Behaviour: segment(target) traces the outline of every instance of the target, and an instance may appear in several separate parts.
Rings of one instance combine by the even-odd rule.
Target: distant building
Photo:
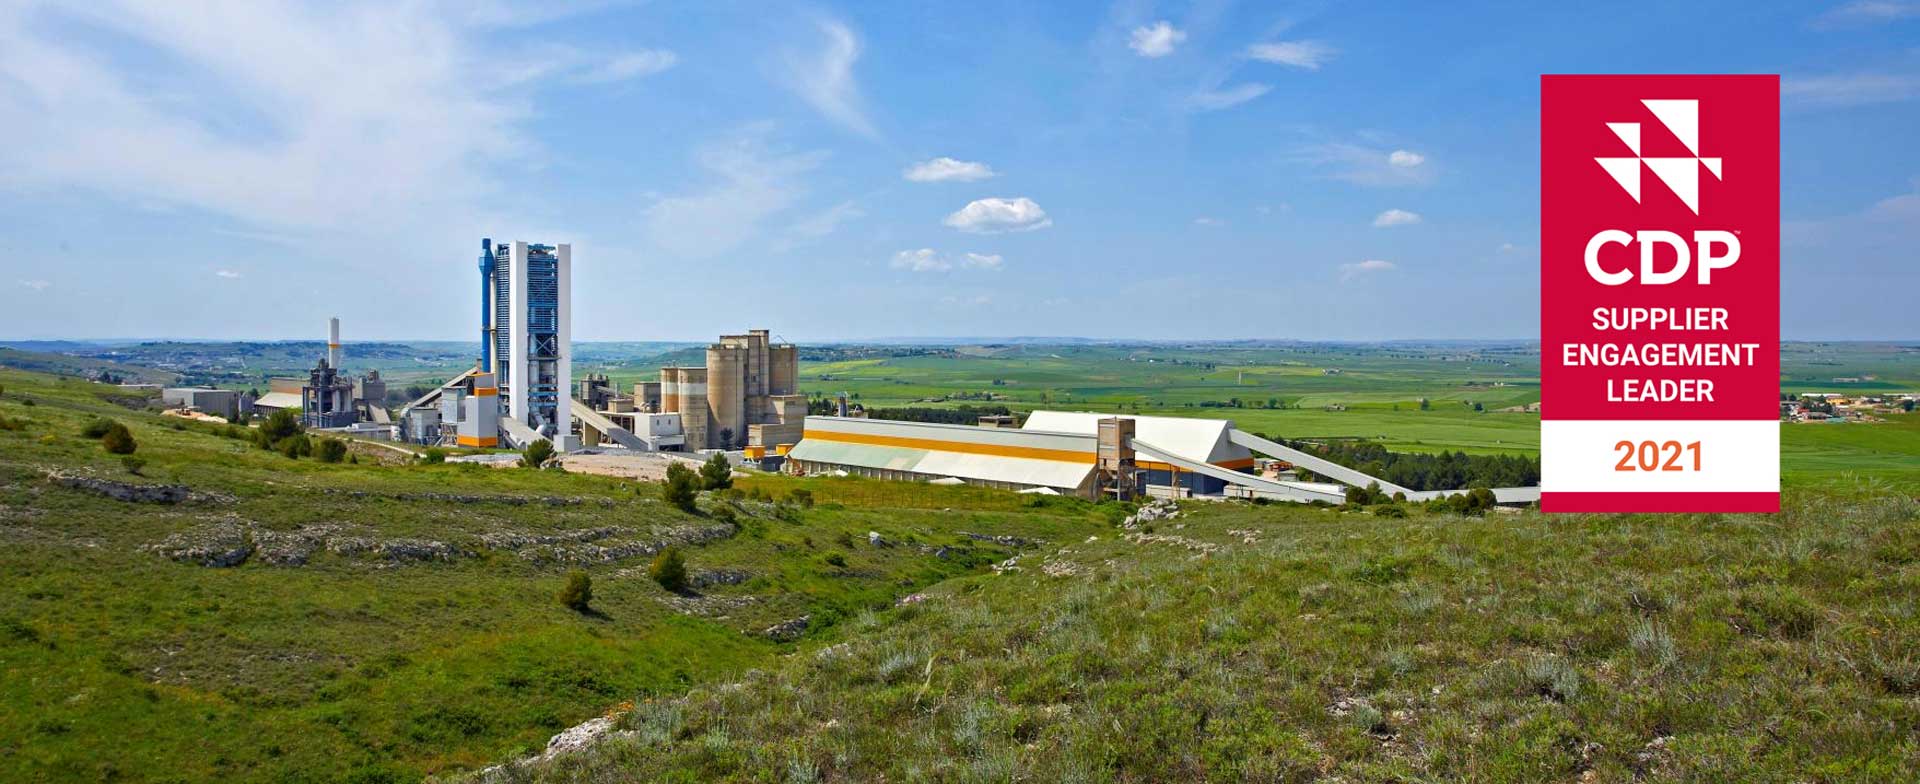
[[[241,393],[236,391],[201,387],[166,388],[162,392],[163,401],[178,408],[191,409],[198,412],[232,421],[238,421],[241,417]]]
[[[659,412],[681,414],[687,449],[759,447],[771,448],[800,441],[806,409],[805,397],[797,393],[797,348],[790,344],[773,344],[767,329],[754,329],[745,334],[723,336],[706,349],[706,367],[664,367],[661,372]]]
[[[496,245],[483,238],[481,328],[484,349],[480,369],[496,378],[505,416],[520,423],[565,450],[569,445],[572,420],[567,398],[574,391],[571,376],[571,244],[548,245],[518,241]]]

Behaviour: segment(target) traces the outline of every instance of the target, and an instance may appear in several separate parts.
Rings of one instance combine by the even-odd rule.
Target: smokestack
[[[329,318],[328,343],[327,357],[329,366],[337,370],[340,368],[341,356],[341,349],[339,325],[338,317]]]

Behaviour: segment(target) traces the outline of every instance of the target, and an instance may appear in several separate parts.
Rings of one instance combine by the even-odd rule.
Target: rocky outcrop
[[[781,642],[796,640],[806,631],[810,623],[810,615],[803,615],[797,618],[780,623],[763,630],[763,634],[770,639]]]
[[[1161,521],[1171,520],[1180,516],[1180,512],[1176,503],[1168,499],[1157,499],[1144,505],[1132,515],[1128,516],[1122,523],[1122,528],[1130,530],[1145,524]]]
[[[371,493],[364,491],[352,491],[332,489],[322,489],[323,493],[343,495],[355,499],[373,497],[404,501],[421,501],[451,504],[466,504],[487,503],[511,505],[544,505],[556,507],[580,506],[590,504],[611,508],[615,503],[613,499],[580,497],[487,495],[422,492],[398,493]]]
[[[739,570],[703,570],[692,573],[689,578],[689,584],[696,588],[704,588],[725,585],[737,585],[745,582],[753,577],[750,573]]]
[[[211,568],[226,568],[241,565],[254,553],[255,544],[250,534],[250,523],[236,520],[223,520],[170,535],[158,543],[148,546],[149,549],[177,562],[192,563]]]
[[[1029,539],[1006,535],[993,535],[959,531],[957,535],[978,541],[983,541],[1010,547],[1021,548],[1045,544],[1045,540]]]
[[[62,472],[48,472],[49,480],[62,486],[89,492],[119,501],[133,503],[166,504],[177,504],[190,501],[215,500],[222,497],[198,493],[183,485],[155,484],[136,484]]]

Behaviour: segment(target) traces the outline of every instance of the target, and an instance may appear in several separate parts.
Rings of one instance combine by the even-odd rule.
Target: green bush
[[[732,505],[724,503],[714,505],[709,515],[711,519],[724,524],[733,525],[737,524],[737,513]]]
[[[520,466],[527,468],[542,468],[555,454],[555,449],[549,440],[536,440],[527,446],[520,460]]]
[[[130,455],[123,457],[121,461],[124,469],[129,473],[135,475],[141,475],[142,470],[147,462],[142,458]]]
[[[446,450],[436,447],[430,447],[420,457],[421,461],[426,464],[441,464],[445,462],[446,456]]]
[[[847,562],[845,555],[838,552],[827,553],[823,558],[823,562],[838,568],[846,568]]]
[[[588,611],[592,597],[591,579],[585,571],[575,570],[568,573],[565,584],[558,594],[558,600],[565,606],[577,612],[584,612]]]
[[[312,442],[304,433],[300,433],[284,438],[275,443],[274,449],[284,456],[293,459],[311,455],[313,451]]]
[[[343,440],[332,438],[319,438],[313,447],[315,458],[324,463],[340,463],[346,458],[348,451],[348,446]]]
[[[280,442],[304,432],[304,428],[299,419],[298,414],[290,409],[279,409],[263,421],[256,432],[256,442],[262,449],[280,449]]]
[[[726,457],[722,454],[714,454],[700,469],[700,479],[704,488],[710,490],[723,490],[732,487],[732,468]]]
[[[802,507],[809,508],[813,507],[815,502],[813,493],[809,490],[802,488],[795,488],[790,491],[789,497],[792,502]]]
[[[684,558],[678,548],[669,547],[658,554],[649,566],[649,575],[664,589],[677,593],[685,591],[688,586],[688,574]]]
[[[82,437],[90,439],[101,439],[117,424],[114,420],[103,417],[99,417],[88,422],[79,433]]]
[[[699,479],[692,470],[676,460],[668,466],[666,477],[661,486],[664,500],[686,512],[695,512],[695,502],[700,485]]]
[[[121,455],[129,455],[136,451],[137,444],[130,431],[124,424],[113,422],[101,438],[102,445],[109,453]]]

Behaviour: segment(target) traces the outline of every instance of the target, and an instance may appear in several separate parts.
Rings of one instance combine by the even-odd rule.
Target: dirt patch
[[[655,453],[631,453],[623,454],[601,453],[593,454],[584,453],[567,455],[558,460],[562,468],[568,472],[600,475],[649,482],[664,481],[668,466],[678,459]]]

